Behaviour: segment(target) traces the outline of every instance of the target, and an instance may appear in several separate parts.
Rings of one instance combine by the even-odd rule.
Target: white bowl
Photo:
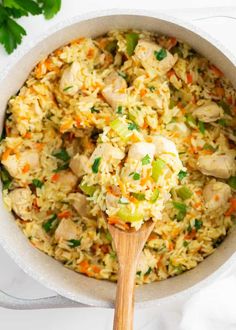
[[[93,37],[103,34],[112,29],[134,28],[134,29],[154,31],[166,35],[174,36],[188,43],[197,51],[209,59],[224,72],[236,89],[236,61],[233,57],[223,46],[195,27],[164,15],[151,12],[131,10],[113,10],[73,18],[58,25],[49,31],[39,40],[28,46],[20,52],[16,52],[16,56],[0,77],[0,89],[1,93],[0,104],[0,122],[3,126],[5,108],[9,98],[19,90],[34,66],[40,59],[57,48],[80,36]],[[80,303],[102,307],[112,307],[114,301],[116,285],[110,282],[89,278],[67,269],[60,263],[44,254],[31,246],[26,238],[14,222],[14,217],[5,208],[0,197],[0,243],[20,267],[27,273],[47,287],[61,295]],[[141,307],[151,306],[197,290],[224,271],[227,267],[235,261],[236,239],[235,230],[228,236],[215,253],[207,258],[194,269],[176,277],[170,279],[141,286],[136,289],[136,304]]]

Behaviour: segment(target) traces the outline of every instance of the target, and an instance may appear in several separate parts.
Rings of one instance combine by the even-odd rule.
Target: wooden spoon
[[[138,261],[143,248],[148,238],[154,227],[154,222],[149,219],[137,232],[133,229],[128,231],[123,231],[112,225],[107,224],[109,231],[113,239],[118,259],[119,265],[118,279],[116,296],[114,322],[113,330],[133,330],[134,297],[135,278]]]

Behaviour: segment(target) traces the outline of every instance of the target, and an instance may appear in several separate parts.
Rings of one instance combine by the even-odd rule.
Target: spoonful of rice
[[[133,330],[134,291],[136,270],[140,255],[146,242],[156,223],[162,219],[162,214],[165,204],[170,197],[170,190],[177,185],[178,174],[183,168],[175,144],[167,138],[161,135],[156,135],[147,137],[148,142],[144,139],[139,142],[126,144],[125,148],[118,144],[105,142],[99,143],[90,158],[90,166],[92,170],[90,174],[84,176],[81,186],[87,188],[93,186],[99,187],[93,195],[92,200],[95,204],[95,208],[99,207],[102,211],[110,232],[118,258],[119,268],[114,321],[114,330]]]

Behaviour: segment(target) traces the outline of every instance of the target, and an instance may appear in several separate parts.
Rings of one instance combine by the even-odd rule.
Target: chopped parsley
[[[123,72],[119,71],[118,74],[119,76],[126,80],[127,79],[127,75]]]
[[[122,106],[118,106],[117,111],[115,111],[119,114],[122,114],[123,109]]]
[[[229,104],[228,105],[225,101],[221,100],[218,102],[218,105],[223,108],[224,112],[229,115],[231,115],[231,110]]]
[[[147,88],[152,92],[154,92],[156,88],[153,86],[148,86]]]
[[[145,276],[150,274],[152,270],[152,269],[153,268],[149,267],[145,274]]]
[[[197,231],[202,227],[203,223],[201,220],[195,219],[194,226]]]
[[[143,166],[144,165],[150,164],[151,159],[149,155],[148,154],[144,156],[141,161]]]
[[[44,184],[41,180],[37,179],[33,179],[32,182],[32,184],[37,188],[41,188],[43,185]]]
[[[138,180],[140,179],[140,174],[136,172],[134,172],[133,177],[133,179],[137,181]]]
[[[3,190],[8,189],[10,188],[12,181],[12,179],[10,175],[6,169],[4,169],[6,168],[2,166],[1,169],[1,178],[3,186]]]
[[[228,125],[227,121],[225,120],[227,119],[222,119],[224,118],[220,119],[216,122],[219,124],[224,127]]]
[[[205,134],[205,126],[204,122],[200,121],[198,121],[198,125],[199,129],[202,134]]]
[[[53,156],[56,157],[56,158],[66,162],[70,160],[70,157],[67,151],[65,150],[67,149],[61,149],[61,150],[55,153],[53,153]]]
[[[105,50],[106,50],[112,54],[114,55],[117,49],[117,40],[113,40],[107,44],[105,48]]]
[[[178,172],[178,177],[181,182],[187,175],[187,172],[186,172],[182,170],[180,170],[179,174]]]
[[[131,33],[126,34],[126,49],[127,53],[129,56],[133,55],[134,51],[139,39],[139,35],[136,33],[133,32]]]
[[[231,188],[235,190],[236,190],[236,176],[232,176],[228,179],[228,183]]]
[[[137,124],[133,122],[131,123],[129,123],[128,126],[128,130],[139,130],[139,128]]]
[[[73,88],[72,84],[71,86],[69,86],[63,89],[64,92],[69,90],[69,89]]]
[[[186,204],[173,201],[173,206],[179,211],[176,216],[177,221],[182,221],[185,217],[187,212],[187,208]]]
[[[101,161],[101,157],[99,157],[95,159],[93,165],[92,164],[92,169],[93,173],[98,173],[98,169]]]
[[[47,233],[51,231],[55,225],[55,221],[57,220],[57,216],[56,214],[52,214],[52,215],[42,226],[43,228],[46,232]]]
[[[69,246],[74,248],[77,247],[81,245],[81,242],[82,238],[78,240],[74,239],[72,239],[68,240],[68,244]]]
[[[158,51],[154,51],[154,55],[157,60],[160,61],[164,59],[167,55],[167,53],[166,49],[162,48]]]
[[[141,193],[131,193],[131,195],[139,201],[141,201],[145,200],[145,194]]]
[[[52,171],[55,173],[59,172],[63,170],[65,170],[69,168],[69,163],[65,163],[59,166],[54,170]]]
[[[94,107],[91,107],[90,111],[91,109],[91,113],[98,113],[101,111],[97,109],[93,106]]]

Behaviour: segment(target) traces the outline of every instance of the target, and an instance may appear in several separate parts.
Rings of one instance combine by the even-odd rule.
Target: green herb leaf
[[[81,244],[81,240],[82,238],[78,240],[74,239],[72,239],[68,240],[68,244],[69,246],[74,248],[80,246]]]
[[[202,227],[203,223],[201,220],[195,219],[195,221],[194,226],[197,231]]]
[[[192,128],[196,128],[196,120],[191,114],[187,114],[185,115],[186,121],[186,123]]]
[[[151,273],[152,269],[150,266],[145,274],[145,276],[149,275]]]
[[[117,40],[113,40],[107,44],[105,48],[107,51],[114,55],[116,53],[117,47]]]
[[[139,35],[136,33],[130,33],[126,34],[126,50],[128,55],[131,56],[134,52],[134,51],[139,39]]]
[[[183,241],[183,246],[186,247],[189,245],[189,242],[185,241]]]
[[[224,112],[229,115],[231,115],[231,110],[230,105],[225,102],[226,101],[220,100],[218,103],[219,106],[223,108]]]
[[[140,174],[136,172],[133,174],[133,179],[137,181],[138,180],[140,179]]]
[[[54,170],[52,171],[55,173],[57,173],[63,170],[65,170],[69,168],[69,163],[65,163],[59,166]]]
[[[66,162],[70,160],[70,158],[71,158],[66,150],[67,149],[61,149],[61,150],[55,153],[53,153],[53,156],[56,157],[56,158]]]
[[[98,173],[98,169],[101,161],[101,157],[99,157],[95,159],[93,165],[92,164],[92,169],[93,173]]]
[[[91,113],[98,113],[101,111],[97,109],[93,106],[94,107],[91,107],[90,111],[91,109]]]
[[[41,4],[41,6],[44,16],[46,19],[50,19],[52,18],[60,11],[61,7],[61,0],[37,0],[37,2]],[[25,0],[21,0],[23,1]]]
[[[236,190],[236,176],[232,176],[228,179],[228,183],[232,189]]]
[[[139,130],[139,128],[137,124],[133,122],[134,123],[129,123],[128,126],[128,130]]]
[[[187,172],[186,172],[182,170],[180,170],[179,174],[178,172],[178,177],[181,182],[187,175]]]
[[[42,13],[42,9],[40,7],[35,1],[31,0],[4,0],[3,3],[4,7],[6,7],[16,9],[25,12],[27,12],[33,15],[38,15]]]
[[[143,166],[144,165],[150,164],[151,159],[149,155],[148,154],[144,156],[141,161]]]
[[[41,188],[43,185],[44,184],[41,180],[37,179],[33,179],[32,182],[32,184],[37,188]]]
[[[18,24],[12,19],[8,17],[8,14],[6,10],[0,4],[0,42],[4,47],[6,51],[8,54],[12,53],[15,48],[21,43],[22,39],[23,36],[26,35],[26,32],[23,27],[22,27]]]
[[[207,143],[205,143],[203,147],[203,150],[208,150],[215,151],[216,149],[211,145]]]
[[[47,233],[51,231],[55,225],[55,221],[57,220],[57,216],[58,215],[54,214],[42,225],[43,228]]]
[[[117,111],[115,111],[119,114],[122,114],[122,110],[123,110],[122,106],[118,106]]]
[[[112,237],[110,233],[108,231],[105,236],[108,241],[111,242],[112,241]]]
[[[222,118],[223,119],[220,119],[216,122],[219,124],[224,127],[228,125],[228,121],[227,123],[226,119]]]
[[[69,89],[73,88],[72,84],[71,86],[67,86],[67,87],[63,89],[64,92],[69,90]]]
[[[199,129],[202,134],[205,134],[205,126],[204,122],[200,121],[198,121],[198,125]]]
[[[141,271],[137,271],[136,273],[139,277],[140,276],[142,272]]]
[[[187,211],[187,207],[186,204],[173,201],[173,205],[178,211],[179,209],[179,211],[176,216],[177,221],[182,221],[186,215]]]
[[[147,88],[152,92],[154,92],[156,88],[153,86],[148,86]]]
[[[87,184],[83,184],[82,181],[79,186],[82,191],[87,195],[91,197],[95,192],[97,188],[97,186],[88,186]]]
[[[1,169],[1,178],[3,186],[3,190],[8,189],[10,188],[12,181],[12,179],[10,175],[6,169],[4,169],[6,168],[2,166]]]
[[[126,81],[127,77],[126,73],[119,71],[118,70],[118,75],[124,79],[125,79]]]
[[[167,53],[166,49],[162,48],[158,51],[154,51],[154,55],[157,60],[160,61],[164,59],[167,55]]]

